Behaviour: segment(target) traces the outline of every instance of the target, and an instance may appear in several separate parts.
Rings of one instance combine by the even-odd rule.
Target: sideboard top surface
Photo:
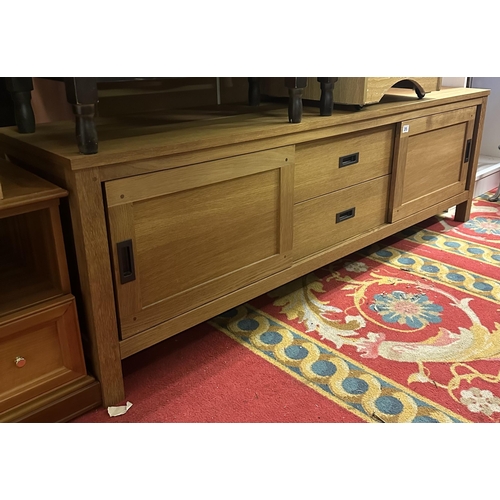
[[[419,112],[431,113],[433,107],[481,98],[489,95],[489,89],[445,88],[439,91],[429,93],[420,101],[413,92],[405,89],[393,89],[377,104],[369,105],[358,111],[335,109],[332,116],[319,116],[318,108],[304,107],[302,123],[288,123],[286,103],[263,104],[256,109],[246,105],[223,105],[215,107],[125,116],[114,118],[95,118],[99,140],[99,153],[92,155],[83,155],[79,153],[75,143],[74,123],[70,121],[41,124],[37,125],[37,131],[32,134],[20,134],[15,126],[0,128],[0,145],[4,145],[7,151],[23,151],[57,165],[74,170],[97,167],[231,145],[252,141],[300,134],[343,125],[354,125],[385,118],[402,113]]]

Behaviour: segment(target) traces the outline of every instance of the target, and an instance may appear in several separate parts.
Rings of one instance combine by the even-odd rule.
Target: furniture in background
[[[284,80],[285,88],[288,89],[288,119],[290,123],[300,123],[302,119],[303,105],[303,94],[308,84],[308,77],[286,77]],[[318,98],[320,105],[320,116],[331,116],[333,109],[333,95],[334,85],[338,78],[336,77],[318,77],[317,80],[320,85],[320,94]],[[260,104],[261,100],[261,78],[248,78],[249,84],[248,100],[251,106],[256,106]],[[281,80],[277,78],[274,80]]]
[[[68,420],[101,404],[100,386],[95,379],[87,375],[74,296],[71,293],[59,213],[59,200],[67,196],[66,191],[4,160],[0,160],[0,178],[3,194],[0,206],[0,422],[50,422]]]
[[[83,318],[86,325],[85,349],[101,388],[105,407],[122,402],[125,396],[121,360],[268,291],[456,205],[456,221],[467,221],[471,210],[477,164],[488,91],[476,89],[445,89],[420,100],[412,98],[413,90],[397,89],[398,95],[386,95],[383,102],[356,112],[335,109],[330,116],[318,116],[317,109],[304,107],[304,120],[291,127],[286,121],[286,111],[280,104],[262,104],[258,115],[246,106],[232,107],[225,116],[221,107],[203,111],[196,120],[196,111],[168,113],[169,123],[157,117],[150,123],[141,116],[135,124],[132,117],[101,120],[99,155],[84,156],[71,152],[71,124],[45,124],[34,135],[19,134],[14,126],[0,130],[0,148],[9,158],[69,191],[69,209],[79,277]]]
[[[353,105],[361,107],[379,102],[388,91],[392,88],[397,88],[410,89],[414,91],[418,99],[423,99],[427,93],[438,91],[441,89],[441,77],[346,77],[341,79],[336,90],[335,101],[340,104]]]
[[[95,154],[98,150],[98,137],[94,120],[98,98],[98,91],[97,86],[98,82],[114,82],[134,80],[154,80],[155,78],[124,78],[70,77],[52,79],[64,81],[67,99],[72,106],[75,117],[76,138],[79,151],[83,154]],[[6,85],[14,101],[16,122],[20,133],[34,133],[36,126],[33,111],[31,107],[31,92],[33,88],[32,77],[5,77]]]
[[[98,101],[98,84],[121,82],[138,82],[158,80],[165,80],[169,78],[120,78],[67,77],[63,78],[49,78],[53,80],[64,81],[67,100],[71,104],[75,118],[76,138],[78,149],[82,154],[94,154],[98,152],[98,136],[95,122],[96,108]],[[35,133],[36,126],[35,118],[31,104],[31,93],[33,89],[33,82],[31,77],[5,77],[6,87],[11,94],[14,104],[16,123],[20,134]],[[283,80],[288,93],[288,119],[290,123],[300,123],[302,116],[302,94],[307,85],[308,79],[303,77],[288,77]],[[320,115],[325,116],[330,116],[333,109],[333,87],[337,77],[326,77],[317,79],[321,86],[320,105]],[[260,104],[260,78],[248,78],[248,100],[251,107]]]
[[[311,81],[310,85],[305,86],[301,95],[304,100],[322,101],[325,95],[330,95],[322,89],[327,80],[336,85],[331,89],[333,102],[337,105],[345,105],[360,109],[367,105],[377,103],[393,88],[413,89],[418,99],[422,99],[427,93],[440,90],[441,86],[441,77],[340,77],[332,79],[318,78],[316,83],[313,78],[305,79]],[[261,84],[263,93],[272,96],[281,97],[285,96],[280,78],[263,78]],[[406,98],[410,97],[405,93]]]

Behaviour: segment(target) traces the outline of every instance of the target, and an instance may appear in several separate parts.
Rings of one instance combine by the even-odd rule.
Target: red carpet
[[[125,360],[123,364],[127,399],[134,404],[124,416],[110,418],[104,408],[79,417],[76,422],[471,422],[500,422],[500,204],[489,202],[485,195],[476,200],[470,222],[457,224],[448,215],[434,218],[319,270]]]

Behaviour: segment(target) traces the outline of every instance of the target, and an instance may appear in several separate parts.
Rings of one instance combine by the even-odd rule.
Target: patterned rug
[[[442,214],[325,267],[213,319],[210,324],[283,371],[350,412],[353,421],[384,422],[500,422],[500,203],[489,202],[487,194],[475,199],[470,222],[454,223],[452,211]]]

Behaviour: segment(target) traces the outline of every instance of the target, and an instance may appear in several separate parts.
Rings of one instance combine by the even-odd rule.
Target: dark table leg
[[[95,154],[98,150],[98,140],[96,128],[94,120],[95,112],[95,108],[98,101],[97,84],[97,78],[71,77],[64,78],[66,89],[67,100],[72,106],[76,121],[76,138],[79,150],[83,154]]]
[[[320,84],[321,88],[320,107],[320,116],[332,116],[334,102],[333,101],[333,97],[334,83],[339,79],[336,77],[318,77],[317,80]]]
[[[303,108],[302,101],[302,96],[303,90],[307,85],[307,77],[285,77],[285,85],[289,90],[289,95],[288,112],[289,122],[294,123],[300,123],[302,118],[302,112]]]
[[[28,77],[6,77],[5,79],[6,87],[10,94],[11,94],[14,105],[15,120],[20,133],[31,133],[35,132],[35,119],[31,104],[31,92],[33,88],[32,78]]]
[[[260,78],[256,77],[248,77],[248,82],[249,86],[248,91],[248,100],[250,106],[259,106],[261,97],[260,90]]]

